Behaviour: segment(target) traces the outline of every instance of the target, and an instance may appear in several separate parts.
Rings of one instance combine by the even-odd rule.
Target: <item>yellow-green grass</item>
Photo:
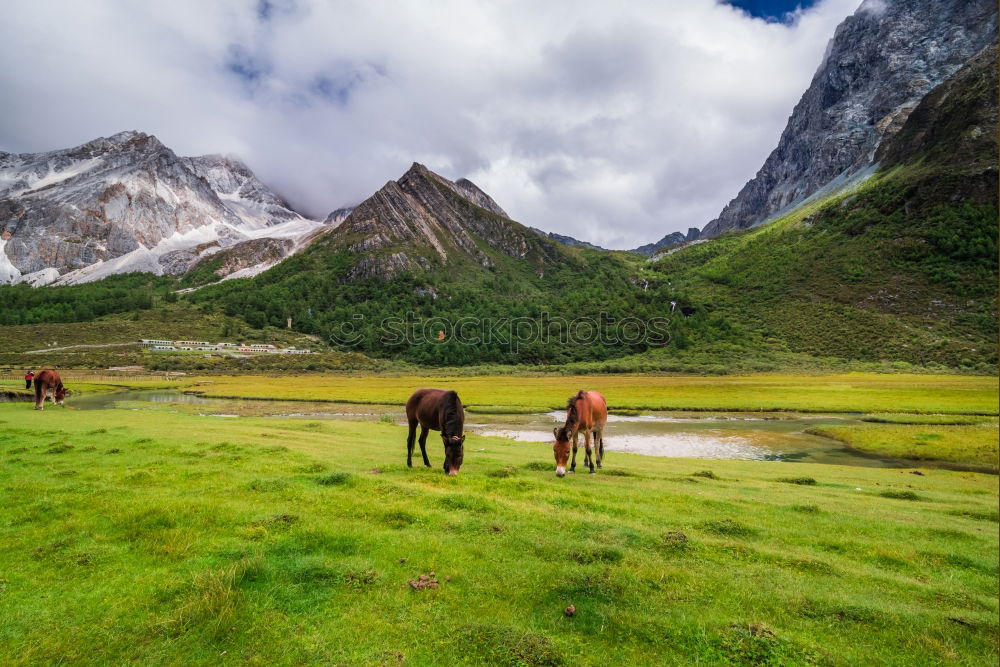
[[[432,470],[404,466],[405,429],[385,423],[206,417],[141,410],[79,411],[0,404],[0,652],[6,664],[510,664],[831,664],[995,664],[998,658],[998,549],[997,476],[936,470],[919,477],[900,470],[798,464],[669,460],[610,453],[600,474],[555,478],[549,447],[470,435],[460,477],[443,476],[440,439],[429,439]],[[414,591],[407,583],[434,571],[439,587]]]
[[[950,425],[967,425],[991,423],[997,425],[997,417],[930,414],[906,414],[879,413],[862,416],[861,421],[873,423],[898,424]]]
[[[65,383],[68,389],[74,393],[104,393],[116,391],[117,387],[101,382],[87,382],[71,383],[67,380]],[[25,389],[25,384],[23,380],[0,380],[0,393],[6,393],[30,396],[34,395],[34,389]]]
[[[881,424],[862,424],[839,426],[825,426],[808,429],[812,433],[833,438],[858,451],[879,456],[920,460],[931,460],[984,466],[996,471],[1000,454],[1000,434],[995,423],[972,425]]]
[[[351,376],[347,375],[295,376],[222,376],[184,380],[184,387],[207,396],[283,400],[313,400],[373,403],[404,403],[412,391],[423,386],[455,388],[466,405],[547,410],[564,407],[567,397],[582,388],[603,391],[611,408],[626,409],[759,411],[784,410],[811,412],[859,412],[880,411],[964,414],[997,414],[999,381],[994,377],[939,375],[887,375],[854,373],[828,376],[762,375],[727,377],[694,377],[625,375],[542,377],[461,377],[402,375]]]

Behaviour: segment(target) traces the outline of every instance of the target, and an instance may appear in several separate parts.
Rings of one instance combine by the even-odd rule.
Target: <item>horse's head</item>
[[[553,428],[555,442],[553,448],[556,464],[556,476],[563,477],[566,473],[566,466],[568,462],[571,449],[571,445],[568,430],[564,427]]]
[[[464,455],[464,447],[465,435],[448,435],[441,433],[445,448],[445,452],[444,471],[450,476],[457,476],[463,461]]]
[[[55,404],[59,405],[63,405],[67,390],[61,383],[55,388],[54,399]]]

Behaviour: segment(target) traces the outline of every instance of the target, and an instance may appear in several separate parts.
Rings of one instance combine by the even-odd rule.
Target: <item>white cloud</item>
[[[710,0],[637,0],[625,2],[553,0],[386,2],[261,2],[256,7],[242,0],[126,2],[127,0],[8,3],[0,23],[0,87],[5,90],[0,149],[21,152],[68,147],[127,128],[151,132],[182,155],[229,151],[241,155],[261,177],[306,212],[318,217],[343,204],[356,203],[418,161],[450,178],[468,177],[490,193],[516,220],[612,247],[632,247],[710,221],[754,173],[774,146],[792,108],[809,83],[836,25],[857,6],[857,0],[822,0],[787,24],[767,23]]]

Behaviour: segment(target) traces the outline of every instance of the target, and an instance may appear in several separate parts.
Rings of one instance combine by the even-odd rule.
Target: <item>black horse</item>
[[[444,471],[450,476],[457,476],[463,461],[464,451],[464,409],[456,391],[432,389],[420,389],[413,393],[406,403],[406,412],[409,428],[407,443],[407,465],[412,468],[412,458],[417,424],[421,426],[419,442],[425,466],[431,467],[426,450],[426,438],[430,429],[441,431],[445,449]]]

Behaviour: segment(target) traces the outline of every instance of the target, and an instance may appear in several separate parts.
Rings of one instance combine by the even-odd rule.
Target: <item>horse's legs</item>
[[[428,427],[421,425],[421,433],[419,438],[419,442],[424,463],[425,467],[430,467],[430,463],[427,455],[426,448],[426,441],[429,431]]]
[[[41,383],[36,381],[35,386],[35,410],[44,410],[44,402],[46,394],[46,388],[43,387]]]
[[[594,430],[594,447],[597,459],[597,468],[602,469],[603,453],[603,427],[600,427]]]
[[[586,457],[586,463],[590,470],[590,474],[594,474],[595,470],[594,461],[596,457],[592,449],[592,433],[588,428],[584,434],[585,439]]]
[[[407,463],[408,467],[412,467],[412,457],[415,443],[417,420],[412,418],[409,422],[409,428],[407,440]]]
[[[578,433],[574,433],[572,437],[573,441],[572,448],[572,455],[571,466],[569,472],[575,473],[576,462],[576,458],[578,446]]]

